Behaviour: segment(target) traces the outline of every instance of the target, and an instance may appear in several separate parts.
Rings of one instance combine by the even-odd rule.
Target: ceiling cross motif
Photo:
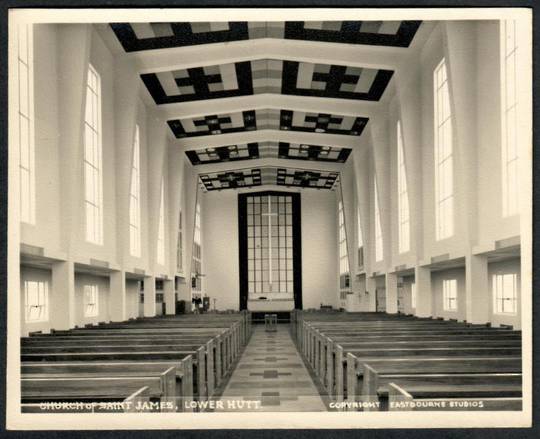
[[[421,23],[420,21],[291,21],[289,22],[185,22],[163,23],[110,23],[111,27],[126,52],[149,50],[207,44],[263,38],[273,38],[351,44],[358,44],[382,46],[405,47],[409,46]]]
[[[258,186],[266,184],[305,188],[332,189],[339,174],[340,164],[344,164],[359,145],[358,139],[364,132],[375,105],[383,99],[400,64],[392,60],[395,53],[400,60],[422,25],[422,21],[335,21],[249,22],[245,21],[191,22],[153,22],[111,23],[107,32],[109,40],[117,52],[132,53],[141,65],[140,77],[143,84],[143,99],[148,105],[155,103],[179,147],[185,147],[185,154],[190,163],[199,170],[200,183],[205,191]],[[262,50],[266,43],[254,40],[268,39],[269,47],[283,46],[286,50]],[[372,60],[373,46],[378,46],[382,56]],[[309,169],[298,169],[293,163],[310,162]],[[250,163],[247,169],[237,169],[237,162]]]

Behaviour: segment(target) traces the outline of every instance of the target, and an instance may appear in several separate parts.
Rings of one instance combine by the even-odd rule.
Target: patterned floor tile
[[[325,406],[290,336],[288,325],[278,325],[278,332],[265,332],[264,326],[255,326],[251,339],[243,354],[222,395],[222,400],[258,401],[258,411],[326,411]]]

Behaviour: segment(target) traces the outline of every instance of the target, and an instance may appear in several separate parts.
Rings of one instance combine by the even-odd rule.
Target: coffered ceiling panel
[[[265,185],[276,185],[280,186],[310,188],[332,190],[340,174],[336,172],[306,170],[291,168],[269,167],[247,169],[199,174],[200,181],[203,189],[206,191],[210,191],[226,189],[234,189]]]
[[[147,105],[156,104],[155,116],[163,120],[190,162],[198,168],[201,187],[206,191],[273,185],[307,188],[332,189],[339,177],[339,171],[356,147],[362,147],[358,141],[371,117],[379,117],[379,105],[385,105],[385,93],[390,94],[394,74],[413,47],[408,49],[421,25],[421,21],[379,21],[185,22],[110,23],[103,31],[114,50],[134,65],[144,85],[142,97]]]
[[[290,110],[270,110],[254,110],[196,117],[172,120],[168,121],[169,126],[176,138],[181,138],[242,132],[264,129],[274,129],[318,133],[359,136],[368,122],[369,118],[318,113],[313,113]]]
[[[268,59],[199,67],[166,72],[150,73],[140,75],[156,105],[221,98],[226,98],[266,93],[330,98],[378,101],[384,92],[393,74],[393,71],[336,65]]]
[[[201,22],[147,23],[115,23],[109,24],[126,52],[158,49],[235,41],[262,38],[280,38],[323,42],[401,47],[408,47],[420,25],[419,21],[292,21],[290,22]]]
[[[192,150],[186,151],[186,155],[193,165],[201,165],[264,158],[275,158],[300,160],[326,162],[343,163],[347,160],[352,150],[348,148],[280,142],[269,141],[267,142],[256,142],[245,144],[241,144],[207,148],[199,150]]]

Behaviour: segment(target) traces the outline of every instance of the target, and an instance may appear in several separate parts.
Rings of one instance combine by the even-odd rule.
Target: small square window
[[[26,311],[26,322],[43,322],[48,321],[48,303],[49,299],[48,294],[48,282],[32,281],[24,281],[24,288]]]
[[[97,317],[99,312],[98,304],[99,298],[99,291],[97,285],[84,285],[84,317]]]

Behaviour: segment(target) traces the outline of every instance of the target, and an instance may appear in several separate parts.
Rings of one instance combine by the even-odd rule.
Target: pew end
[[[138,413],[142,411],[137,408],[139,403],[150,403],[150,394],[148,386],[144,386],[139,389],[129,396],[123,401],[124,411],[126,413]]]

